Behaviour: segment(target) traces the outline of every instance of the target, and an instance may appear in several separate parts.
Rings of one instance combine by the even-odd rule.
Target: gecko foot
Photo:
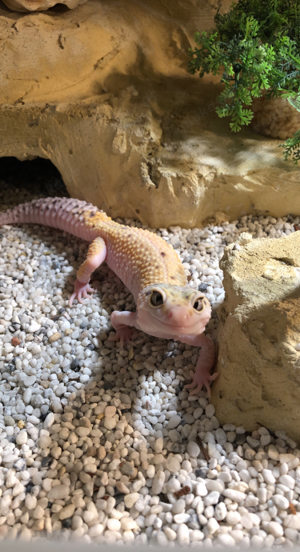
[[[127,326],[126,327],[117,329],[115,335],[111,336],[109,336],[109,340],[114,341],[120,341],[122,349],[124,342],[130,341],[136,334],[136,331],[132,328],[131,328]]]
[[[219,373],[210,374],[210,372],[206,370],[196,370],[195,372],[191,371],[190,372],[191,377],[193,381],[189,384],[185,385],[185,389],[194,389],[190,393],[190,395],[194,395],[199,393],[203,386],[204,385],[207,391],[209,399],[211,396],[210,382],[215,380],[218,377]]]
[[[77,298],[78,302],[84,304],[84,301],[82,301],[82,298],[89,298],[88,292],[89,293],[94,293],[95,290],[87,283],[88,284],[85,284],[76,279],[75,282],[71,282],[74,286],[74,291],[69,300],[69,306],[71,307],[75,298]]]

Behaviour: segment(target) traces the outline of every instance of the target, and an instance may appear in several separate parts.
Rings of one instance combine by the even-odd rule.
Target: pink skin
[[[196,336],[184,336],[179,340],[184,343],[201,348],[201,353],[199,356],[196,367],[194,372],[190,370],[190,374],[193,381],[185,386],[186,389],[194,389],[190,393],[190,395],[197,395],[204,385],[210,399],[211,395],[210,382],[214,381],[218,377],[218,373],[210,374],[210,370],[214,363],[215,355],[214,345],[211,339],[210,339],[203,334]]]
[[[146,302],[137,299],[137,316],[135,326],[151,335],[161,338],[178,340],[182,341],[184,337],[192,336],[196,337],[203,333],[206,325],[210,318],[211,312],[211,307],[207,306],[201,313],[191,312],[190,306],[165,306],[164,310],[160,308],[156,309],[151,308]]]
[[[104,261],[106,257],[107,253],[106,245],[104,241],[101,237],[97,237],[93,243],[89,246],[88,254],[86,259],[79,269],[77,275],[76,281],[70,283],[74,284],[74,291],[69,300],[69,306],[72,306],[74,298],[77,298],[78,302],[84,304],[81,297],[89,298],[88,293],[94,293],[94,289],[89,285],[89,281],[92,274]]]
[[[75,298],[77,299],[79,303],[83,304],[86,302],[82,301],[82,297],[88,299],[89,297],[88,293],[93,293],[96,291],[88,284],[90,283],[85,283],[81,282],[77,279],[76,278],[75,282],[70,280],[71,282],[74,286],[74,291],[69,300],[69,306],[71,307]]]
[[[135,313],[125,311],[122,312],[114,311],[111,316],[112,325],[116,331],[116,335],[112,339],[116,340],[120,338],[122,342],[132,338],[132,327],[134,327],[156,337],[177,340],[187,344],[201,348],[201,352],[194,372],[190,371],[192,383],[186,385],[186,389],[192,389],[189,395],[194,395],[199,393],[204,385],[210,398],[211,394],[210,383],[218,377],[218,373],[210,374],[215,358],[214,345],[211,339],[205,336],[203,333],[205,326],[210,318],[211,310],[210,306],[205,308],[200,314],[194,313],[190,315],[190,308],[183,306],[171,307],[165,314],[160,309],[150,310],[148,305],[142,304],[138,302],[138,307]]]
[[[190,371],[190,375],[193,380],[191,384],[184,385],[186,389],[194,389],[188,394],[193,395],[199,394],[204,385],[206,389],[208,397],[211,398],[211,393],[210,382],[214,381],[218,377],[218,373],[211,374],[206,368],[203,368],[197,364],[195,371],[196,372]]]
[[[111,321],[113,326],[116,331],[115,336],[111,336],[109,339],[113,341],[118,341],[119,339],[122,347],[123,347],[124,342],[130,341],[136,333],[132,328],[132,326],[135,326],[136,317],[136,313],[127,311],[120,312],[115,310],[111,315]]]

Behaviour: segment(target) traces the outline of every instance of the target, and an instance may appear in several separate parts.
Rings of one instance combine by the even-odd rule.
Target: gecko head
[[[205,327],[211,316],[211,307],[207,298],[200,292],[188,286],[176,286],[165,284],[149,285],[141,291],[137,298],[137,318],[140,329],[154,336],[175,339],[180,336],[187,335],[199,335],[204,331]]]

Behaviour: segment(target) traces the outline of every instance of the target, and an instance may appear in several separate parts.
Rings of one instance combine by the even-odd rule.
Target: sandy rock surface
[[[14,11],[22,12],[45,11],[52,7],[58,3],[56,0],[3,0],[3,1],[7,7]],[[66,5],[69,9],[73,9],[82,4],[88,0],[60,0],[60,4]]]
[[[290,104],[288,100],[279,97],[275,99],[267,100],[263,97],[254,99],[253,106],[254,116],[250,126],[257,132],[274,138],[278,138],[284,140],[291,137],[299,129],[300,121],[300,114],[298,110]]]
[[[225,300],[220,310],[220,317],[218,370],[220,374],[213,387],[213,402],[216,408],[217,415],[222,423],[234,423],[252,431],[262,425],[271,430],[287,430],[292,437],[299,442],[300,436],[300,412],[299,408],[300,388],[300,355],[299,351],[300,331],[300,234],[296,232],[285,238],[267,240],[260,239],[252,241],[250,234],[242,235],[240,239],[241,245],[231,245],[226,248],[224,256],[220,264],[224,272]]]
[[[299,169],[291,163],[285,162],[277,141],[257,135],[249,128],[235,135],[229,131],[227,120],[220,120],[215,113],[215,102],[220,90],[218,76],[200,79],[187,73],[187,54],[195,30],[209,30],[213,25],[213,18],[220,2],[201,0],[196,7],[193,2],[153,0],[150,7],[143,1],[92,0],[70,11],[59,5],[46,12],[26,14],[13,13],[0,3],[0,33],[3,40],[3,52],[0,70],[0,156],[14,156],[21,160],[41,157],[49,159],[59,169],[70,195],[92,202],[114,217],[127,216],[154,227],[174,225],[193,227],[222,211],[230,221],[247,213],[265,213],[276,216],[300,213]],[[222,2],[222,9],[226,9],[231,2]]]

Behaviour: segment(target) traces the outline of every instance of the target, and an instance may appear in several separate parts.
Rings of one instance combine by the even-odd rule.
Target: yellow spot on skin
[[[84,211],[82,217],[87,228],[95,230],[97,235],[103,238],[107,246],[108,251],[107,262],[112,269],[135,295],[142,289],[152,284],[161,283],[183,286],[187,284],[185,273],[180,260],[175,250],[160,237],[153,233],[142,229],[121,225],[113,221],[104,213],[100,211]]]

